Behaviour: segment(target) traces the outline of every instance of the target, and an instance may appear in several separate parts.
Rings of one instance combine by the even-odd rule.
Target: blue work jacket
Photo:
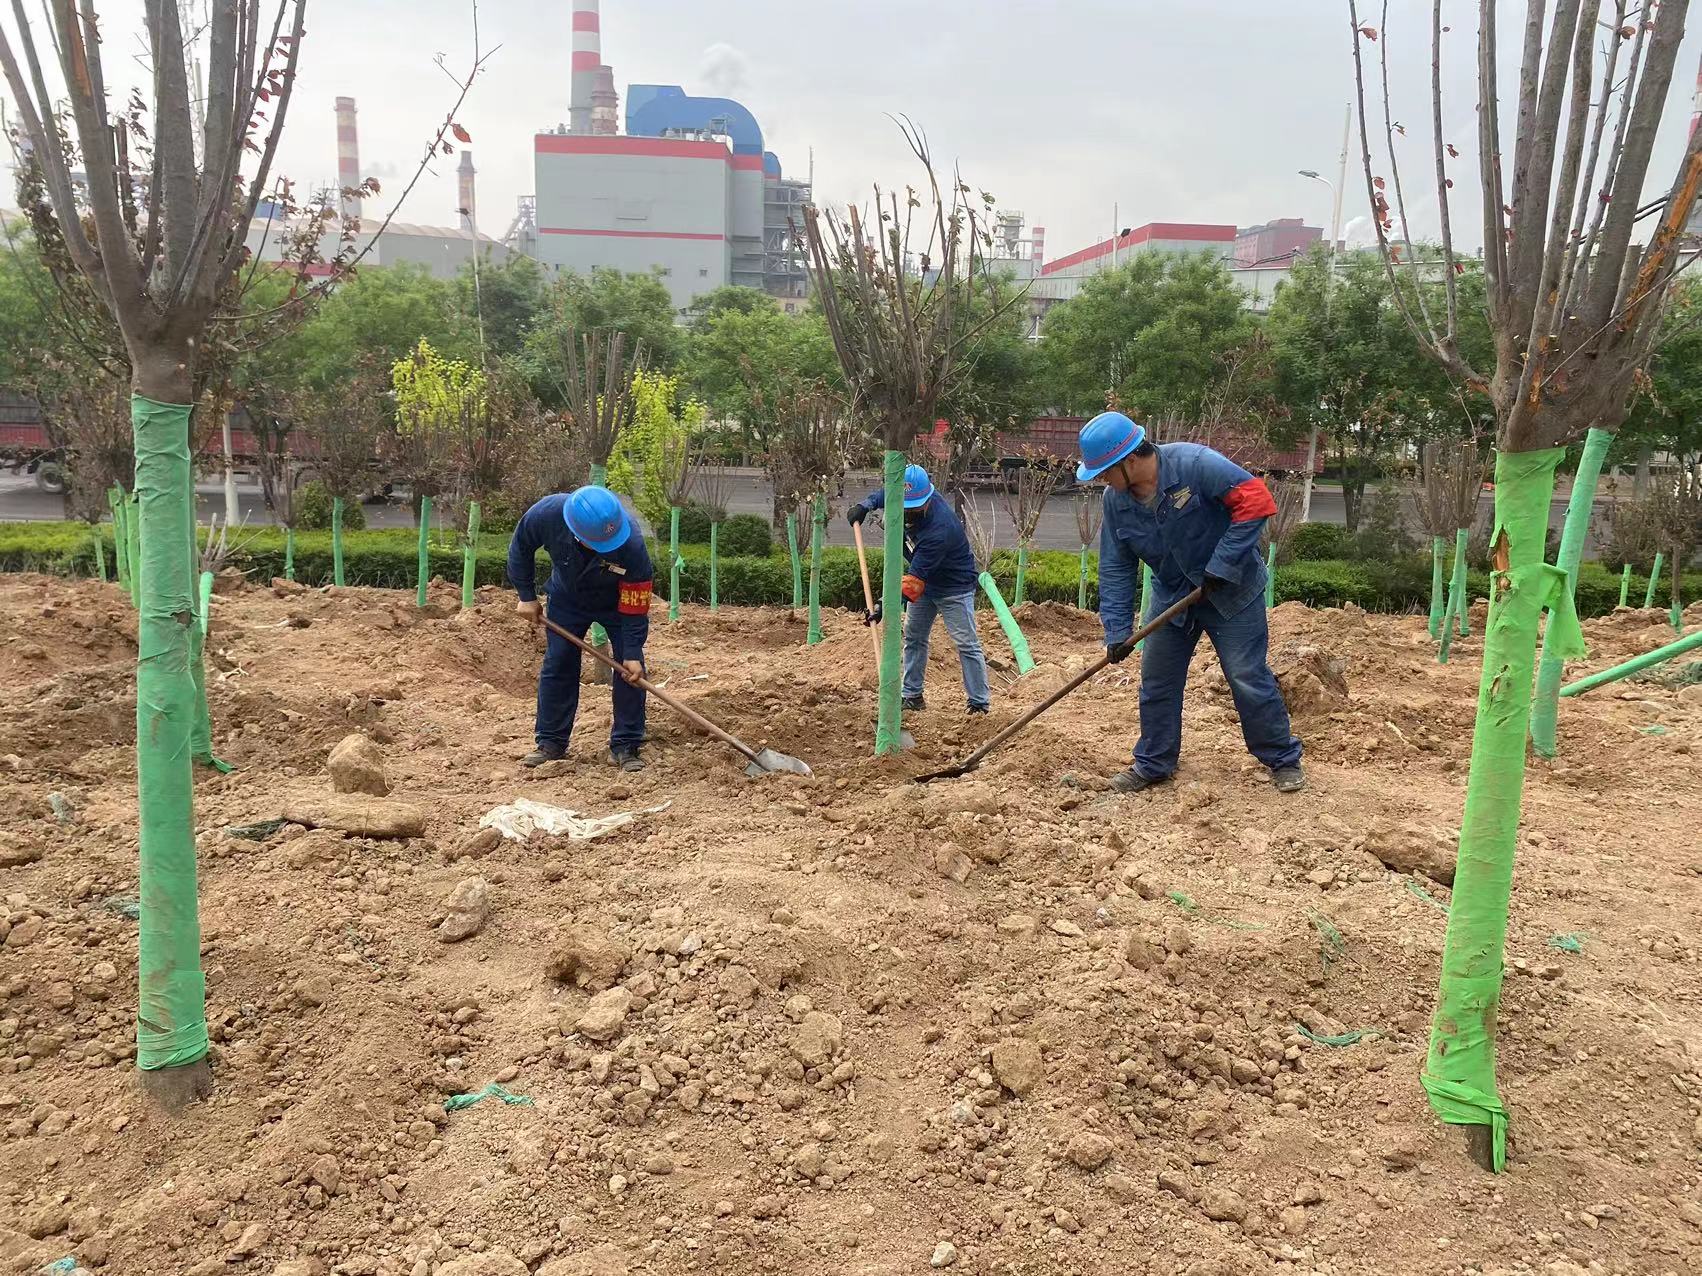
[[[937,490],[922,509],[921,517],[914,522],[905,520],[904,533],[908,572],[923,582],[924,592],[935,597],[951,597],[974,592],[978,586],[979,574],[965,531],[946,499]],[[883,510],[885,500],[885,490],[878,490],[863,499],[862,504],[872,510]]]
[[[1133,631],[1142,562],[1152,566],[1154,578],[1147,616],[1157,615],[1210,577],[1215,583],[1204,601],[1227,619],[1263,599],[1267,571],[1258,550],[1261,530],[1276,506],[1264,482],[1208,446],[1183,442],[1159,445],[1158,502],[1151,510],[1130,493],[1105,489],[1099,563],[1100,614],[1107,646],[1127,639]]]
[[[642,533],[634,522],[628,540],[608,554],[599,554],[580,542],[567,527],[563,510],[568,495],[560,493],[547,496],[532,506],[518,522],[508,552],[507,575],[522,601],[536,600],[535,557],[540,547],[548,553],[554,568],[546,590],[573,610],[584,613],[611,630],[610,616],[616,618],[624,640],[623,649],[630,651],[642,647],[648,636],[653,570]]]

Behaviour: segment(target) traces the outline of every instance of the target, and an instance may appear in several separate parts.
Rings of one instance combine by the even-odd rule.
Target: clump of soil
[[[1501,1090],[1514,1116],[1512,1173],[1491,1180],[1428,1111],[1419,1083],[1449,899],[1441,860],[1459,823],[1481,647],[1474,636],[1439,667],[1420,618],[1278,607],[1272,657],[1292,682],[1311,786],[1280,796],[1244,751],[1229,693],[1204,643],[1190,684],[1182,773],[1134,799],[1106,790],[1137,734],[1136,662],[1102,674],[964,780],[918,787],[908,777],[960,757],[1100,652],[1094,619],[1052,604],[1022,611],[1041,669],[1018,681],[992,617],[981,620],[996,676],[992,717],[967,719],[952,644],[937,631],[915,751],[876,761],[870,638],[852,615],[831,614],[819,647],[784,609],[701,611],[653,627],[652,676],[748,741],[806,757],[816,776],[745,779],[740,759],[651,706],[648,770],[626,775],[607,765],[608,692],[588,685],[570,759],[525,773],[539,640],[494,590],[462,614],[447,591],[424,613],[396,592],[230,589],[214,597],[208,682],[217,751],[238,769],[198,778],[196,818],[215,1093],[174,1119],[145,1104],[135,1080],[134,620],[114,586],[0,578],[0,882],[0,1271],[35,1272],[64,1257],[100,1273],[293,1276],[605,1276],[641,1272],[896,1273],[946,1265],[966,1272],[1675,1273],[1702,1270],[1702,993],[1695,931],[1702,901],[1696,688],[1625,682],[1562,705],[1560,761],[1529,767],[1501,1015]],[[482,813],[522,797],[596,816],[666,805],[603,838],[512,841],[479,830]],[[1587,625],[1595,669],[1640,651],[1660,617],[1627,613]],[[356,733],[390,793],[333,792],[328,753]]]

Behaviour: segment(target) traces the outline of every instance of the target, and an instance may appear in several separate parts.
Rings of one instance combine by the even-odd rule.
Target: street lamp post
[[[1321,182],[1331,189],[1333,209],[1329,247],[1328,274],[1325,285],[1325,313],[1327,321],[1330,315],[1336,271],[1337,256],[1341,233],[1342,199],[1345,186],[1348,151],[1351,129],[1351,104],[1344,119],[1344,131],[1338,180],[1334,183],[1314,170],[1299,170],[1299,175]],[[1309,523],[1319,431],[1315,424],[1309,435],[1306,470],[1303,480],[1301,521]]]

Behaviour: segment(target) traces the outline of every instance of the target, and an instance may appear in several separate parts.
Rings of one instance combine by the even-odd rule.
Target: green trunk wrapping
[[[875,748],[876,755],[895,754],[902,748],[902,658],[904,547],[903,508],[905,457],[901,451],[888,449],[883,456],[884,527],[882,577],[880,602],[883,618]]]
[[[1581,694],[1601,685],[1615,681],[1698,648],[1702,646],[1702,629],[1652,651],[1579,680],[1562,688],[1560,694],[1563,698]]]
[[[1026,579],[1028,560],[1028,548],[1026,543],[1018,546],[1018,553],[1015,585],[1014,606],[1022,606],[1026,600]]]
[[[133,607],[140,611],[142,598],[142,572],[143,560],[141,546],[142,518],[140,508],[139,487],[138,494],[133,494],[127,504],[125,526],[131,570],[130,577],[130,590]],[[193,517],[193,493],[191,493],[191,517]]]
[[[1088,560],[1089,550],[1087,545],[1083,543],[1080,552],[1078,579],[1078,610],[1087,610],[1087,603]]]
[[[291,582],[295,581],[294,554],[294,528],[286,525],[285,532],[285,564],[284,573],[285,579]]]
[[[670,622],[677,622],[680,614],[680,577],[682,561],[679,552],[679,535],[681,512],[679,506],[671,506],[670,511],[669,567],[670,584],[668,618]]]
[[[1618,605],[1621,609],[1627,606],[1632,572],[1631,565],[1627,562],[1622,569],[1621,587]]]
[[[198,602],[197,615],[201,634],[204,638],[208,632],[210,613],[210,600],[213,592],[214,574],[205,570],[200,573],[198,581]]]
[[[429,560],[429,534],[432,509],[432,500],[430,496],[421,496],[418,519],[417,560],[417,607],[424,608],[427,604],[427,589],[430,575]]]
[[[210,714],[205,687],[204,647],[209,624],[210,602],[214,580],[212,571],[199,571],[200,554],[195,523],[191,521],[188,528],[191,577],[196,578],[196,603],[195,622],[192,626],[190,669],[195,689],[195,713],[191,737],[191,752],[195,762],[227,775],[233,768],[213,754],[211,743]]]
[[[787,514],[786,519],[787,536],[792,570],[792,607],[795,611],[803,606],[803,581],[802,568],[797,531],[797,520],[795,514]]]
[[[718,596],[718,555],[719,523],[712,521],[710,529],[710,610],[712,614],[718,612],[719,601]]]
[[[826,522],[826,496],[819,495],[814,498],[812,509],[811,550],[809,578],[807,642],[812,645],[820,643],[823,637],[821,622],[820,599],[821,575]]]
[[[1656,589],[1664,559],[1664,553],[1657,550],[1648,583],[1643,605],[1645,609],[1653,607]]]
[[[1525,750],[1536,643],[1542,612],[1549,609],[1549,637],[1563,660],[1582,654],[1583,643],[1565,572],[1542,561],[1555,469],[1565,452],[1558,448],[1497,455],[1493,546],[1506,539],[1508,570],[1493,573],[1478,704],[1453,895],[1443,954],[1439,994],[1422,1081],[1434,1110],[1446,1123],[1490,1126],[1495,1171],[1504,1167],[1507,1115],[1495,1091],[1495,1042],[1509,899],[1525,769]]]
[[[1470,528],[1461,528],[1456,530],[1455,554],[1453,568],[1452,594],[1457,600],[1453,607],[1456,636],[1469,636],[1469,620],[1468,553],[1470,534]]]
[[[99,581],[106,584],[109,579],[106,563],[104,548],[104,537],[98,525],[91,529],[93,538],[95,559]]]
[[[1151,591],[1153,575],[1150,565],[1142,563],[1140,602],[1139,604],[1140,616],[1138,627],[1146,622]],[[1144,645],[1144,639],[1135,645],[1138,652]]]
[[[1446,610],[1443,597],[1445,545],[1443,537],[1435,535],[1432,539],[1432,571],[1428,618],[1428,630],[1432,639],[1438,639]]]
[[[343,546],[343,525],[344,507],[342,498],[334,496],[332,510],[333,584],[340,587],[345,585]]]
[[[1457,618],[1457,610],[1463,600],[1461,591],[1451,588],[1442,619],[1437,661],[1442,664],[1448,663],[1451,646],[1455,633]]]
[[[1273,608],[1275,604],[1275,556],[1277,547],[1274,541],[1267,548],[1266,559],[1267,580],[1265,594],[1265,598],[1267,609]]]
[[[464,549],[462,592],[462,608],[467,611],[475,605],[474,589],[475,585],[477,553],[480,529],[480,504],[476,501],[470,501],[468,508],[468,526],[466,543]]]
[[[114,562],[118,583],[127,593],[129,588],[130,570],[126,524],[126,503],[121,487],[115,486],[107,491],[108,504],[112,516],[114,531]]]
[[[1556,564],[1566,575],[1568,592],[1575,594],[1578,571],[1601,469],[1612,434],[1593,426],[1587,433],[1585,445],[1569,498]],[[1552,644],[1545,639],[1542,648],[1531,712],[1531,740],[1536,752],[1545,759],[1555,757],[1557,750],[1557,704],[1564,663]]]
[[[191,738],[198,700],[191,664],[195,612],[191,566],[184,541],[193,533],[193,490],[189,448],[189,406],[161,404],[133,395],[132,408],[138,501],[135,532],[144,549],[135,574],[143,584],[138,633],[137,702],[137,777],[139,825],[139,932],[137,1065],[147,1071],[193,1063],[208,1053],[204,977],[201,971],[191,769]]]
[[[979,583],[989,599],[1004,633],[1012,648],[1019,674],[1025,674],[1034,668],[1035,664],[1025,637],[991,574],[983,571],[979,577]]]
[[[593,463],[590,468],[590,485],[607,487],[607,463]],[[589,631],[589,639],[594,647],[608,647],[608,637],[601,625],[593,624]],[[595,675],[598,681],[606,681],[609,676],[607,669],[598,664]]]

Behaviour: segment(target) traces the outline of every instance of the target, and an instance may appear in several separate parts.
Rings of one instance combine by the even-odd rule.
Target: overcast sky
[[[623,99],[629,82],[680,83],[690,92],[735,96],[752,110],[789,175],[805,175],[813,148],[818,201],[864,200],[872,181],[904,183],[918,174],[889,115],[903,112],[925,128],[939,159],[958,162],[966,179],[1046,228],[1050,258],[1111,234],[1114,203],[1122,226],[1165,220],[1248,224],[1291,215],[1328,228],[1330,192],[1295,173],[1305,167],[1335,179],[1353,73],[1345,0],[1060,0],[1053,3],[870,0],[831,5],[782,0],[602,0],[603,52]],[[455,92],[433,55],[463,69],[472,56],[471,6],[462,0],[316,0],[310,6],[302,72],[277,171],[314,186],[335,179],[334,96],[358,99],[363,169],[384,181],[386,209]],[[568,118],[570,0],[484,0],[479,9],[484,47],[498,46],[460,118],[473,136],[481,230],[501,236],[519,197],[533,191],[531,135]],[[1434,198],[1422,196],[1430,160],[1428,0],[1392,0],[1384,41],[1395,69],[1394,115],[1410,128],[1402,153],[1415,233],[1435,233]],[[1448,0],[1446,139],[1456,145],[1456,227],[1476,221],[1475,0]],[[1698,18],[1681,54],[1650,184],[1651,193],[1670,181],[1683,148],[1702,38]],[[108,0],[102,7],[113,86],[136,78],[140,0]],[[422,182],[400,216],[411,223],[454,224],[453,157]],[[1350,228],[1367,210],[1355,138],[1343,216]],[[1516,55],[1522,6],[1506,0],[1502,49]],[[1381,0],[1369,0],[1361,19],[1381,25]],[[1503,76],[1504,103],[1515,82],[1511,63]]]

